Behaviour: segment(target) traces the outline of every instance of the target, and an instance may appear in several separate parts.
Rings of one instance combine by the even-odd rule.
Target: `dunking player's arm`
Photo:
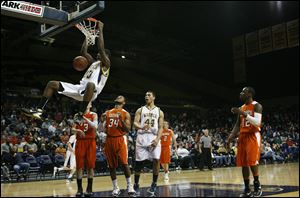
[[[110,60],[108,56],[105,51],[103,35],[103,28],[104,24],[100,21],[98,21],[99,34],[98,41],[98,48],[99,52],[97,56],[97,60],[98,58],[102,63],[102,64],[104,71],[106,71],[110,68],[111,62],[110,64]]]
[[[95,60],[94,59],[88,52],[87,50],[88,48],[87,39],[86,37],[83,43],[81,48],[81,52],[80,52],[82,56],[85,56],[83,57],[87,58],[88,61],[88,65],[92,64]]]
[[[107,55],[105,51],[104,45],[103,32],[103,28],[104,24],[100,21],[98,21],[98,28],[99,32],[98,43],[98,48],[99,52],[97,55],[97,59],[101,60],[104,71],[108,70],[110,66],[110,60]],[[94,62],[95,62],[95,59],[89,54],[87,50],[88,48],[87,40],[86,38],[82,46],[81,51],[82,56],[83,56],[88,59],[89,65]]]
[[[164,117],[164,113],[160,110],[160,112],[158,124],[158,133],[157,138],[152,141],[151,146],[156,147],[161,138],[163,130]]]

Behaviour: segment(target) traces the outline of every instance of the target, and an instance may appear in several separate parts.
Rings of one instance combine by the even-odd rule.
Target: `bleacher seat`
[[[42,155],[38,157],[38,161],[40,165],[41,174],[45,177],[45,175],[48,171],[49,172],[52,174],[54,169],[54,165],[49,155]]]
[[[30,155],[26,157],[26,163],[27,161],[30,165],[28,174],[28,178],[31,174],[32,173],[36,173],[36,179],[37,177],[40,173],[40,166],[36,159],[33,155]]]

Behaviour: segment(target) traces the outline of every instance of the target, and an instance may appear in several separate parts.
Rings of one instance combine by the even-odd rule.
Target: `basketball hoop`
[[[78,24],[74,25],[86,36],[88,46],[89,45],[94,45],[95,43],[95,38],[99,36],[99,30],[95,27],[97,27],[97,20],[93,18],[87,18]]]

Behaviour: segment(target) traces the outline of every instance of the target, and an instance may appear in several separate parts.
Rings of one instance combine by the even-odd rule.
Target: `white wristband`
[[[261,125],[261,121],[262,115],[263,114],[259,113],[254,112],[254,117],[253,117],[248,114],[246,118],[246,120],[247,120],[253,125],[257,127],[260,127]]]
[[[96,120],[93,121],[93,122],[88,119],[86,119],[86,120],[91,127],[97,129],[98,125],[98,121]]]

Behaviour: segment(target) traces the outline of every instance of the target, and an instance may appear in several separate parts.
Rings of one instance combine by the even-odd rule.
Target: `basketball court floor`
[[[243,182],[241,172],[241,168],[235,167],[229,167],[225,168],[217,168],[212,171],[207,170],[203,171],[196,170],[176,171],[170,173],[170,178],[169,182],[164,182],[162,172],[160,175],[158,185],[158,191],[157,196],[164,197],[234,197],[239,196],[243,189]],[[299,197],[299,163],[289,163],[285,164],[280,164],[260,165],[260,179],[262,186],[263,196],[284,197]],[[13,196],[24,197],[58,197],[56,196],[74,197],[77,191],[76,180],[67,184],[65,180],[53,180],[51,181],[44,181],[17,183],[11,183],[1,184],[1,197],[9,197]],[[112,184],[109,176],[103,176],[94,178],[93,191],[95,192],[94,196],[99,197],[107,197],[111,196]],[[147,197],[147,188],[150,186],[152,178],[152,174],[148,173],[141,175],[140,183],[141,189],[141,196]],[[119,186],[122,190],[121,197],[128,197],[128,196],[125,190],[126,186],[124,175],[118,175],[118,180]],[[86,177],[83,180],[83,187],[86,188]],[[251,176],[251,184],[253,180]]]

